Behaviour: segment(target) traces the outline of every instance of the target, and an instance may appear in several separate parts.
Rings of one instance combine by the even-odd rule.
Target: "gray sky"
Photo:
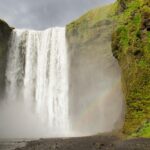
[[[75,19],[90,9],[94,7],[115,1],[116,0],[0,0],[0,18],[3,19],[8,22],[8,24],[17,28],[27,28],[40,29],[44,29],[53,26],[63,26]]]

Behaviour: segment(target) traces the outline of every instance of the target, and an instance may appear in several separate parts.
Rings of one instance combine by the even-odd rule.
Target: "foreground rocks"
[[[36,141],[32,141],[28,143],[27,144],[24,148],[18,148],[15,150],[149,150],[150,146],[150,139],[145,139],[143,138],[124,141],[123,141],[116,137],[112,136],[95,136],[91,137],[73,138],[49,139],[41,139]]]

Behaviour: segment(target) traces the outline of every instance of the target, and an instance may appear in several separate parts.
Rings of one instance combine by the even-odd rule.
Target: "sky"
[[[45,29],[50,27],[59,26],[64,26],[77,18],[83,14],[87,11],[95,7],[96,7],[116,1],[114,0],[0,0],[0,18],[6,21],[9,25],[14,27],[16,28],[20,28],[41,29]]]

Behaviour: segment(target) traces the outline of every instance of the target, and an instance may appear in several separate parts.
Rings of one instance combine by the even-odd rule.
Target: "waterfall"
[[[65,34],[65,28],[56,28],[51,28],[44,31],[24,30],[14,29],[12,35],[10,45],[6,74],[7,88],[6,90],[8,99],[13,102],[18,101],[23,101],[26,107],[32,111],[33,113],[37,115],[41,122],[47,125],[51,131],[63,132],[66,132],[69,127],[68,110],[68,73],[67,50]]]
[[[6,78],[6,96],[4,100],[0,102],[0,138],[30,138],[76,136],[91,135],[103,132],[110,132],[119,129],[122,127],[124,111],[124,105],[121,84],[121,75],[119,65],[112,55],[111,44],[111,40],[106,38],[111,31],[105,33],[95,41],[90,41],[90,44],[85,43],[81,46],[70,46],[69,52],[67,47],[65,34],[66,34],[65,28],[50,28],[44,31],[39,31],[19,29],[13,30],[10,41],[10,44],[7,61]]]

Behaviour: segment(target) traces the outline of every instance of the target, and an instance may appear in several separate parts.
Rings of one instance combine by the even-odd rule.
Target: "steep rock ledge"
[[[8,45],[10,36],[11,34],[12,28],[10,27],[9,26],[7,23],[2,20],[0,20],[0,95],[3,96],[5,85],[5,74],[7,58]]]

